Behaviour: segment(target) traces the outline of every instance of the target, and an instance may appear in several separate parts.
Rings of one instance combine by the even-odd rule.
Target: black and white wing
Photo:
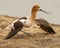
[[[55,32],[48,22],[46,20],[42,19],[36,19],[36,23],[39,27],[40,26],[41,29],[51,34],[55,34]]]
[[[24,25],[23,24],[21,21],[17,21],[13,24],[14,28],[15,29],[11,28],[11,30],[8,35],[7,35],[5,39],[8,39],[12,37],[20,31],[21,31]]]

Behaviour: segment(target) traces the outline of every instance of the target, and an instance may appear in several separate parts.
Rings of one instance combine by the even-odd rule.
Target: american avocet
[[[46,20],[40,19],[36,19],[37,14],[36,16],[37,12],[37,11],[41,11],[47,13],[49,13],[44,11],[45,10],[40,9],[40,6],[38,5],[34,5],[32,8],[31,12],[31,16],[27,17],[23,17],[16,20],[9,26],[11,26],[11,30],[8,35],[5,39],[8,39],[15,35],[17,32],[22,30],[24,26],[27,27],[31,26],[35,24],[41,27],[41,29],[51,34],[55,34],[55,31],[53,29]]]

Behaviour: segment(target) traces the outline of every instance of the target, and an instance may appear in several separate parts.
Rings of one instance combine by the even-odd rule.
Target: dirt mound
[[[17,17],[15,17],[4,15],[0,15],[0,48],[60,48],[60,25],[59,25],[52,24],[52,26],[56,33],[55,35],[48,34],[46,33],[42,30],[37,27],[36,28],[32,27],[28,29],[27,28],[23,28],[23,30],[27,32],[33,36],[29,36],[24,33],[20,32],[22,31],[18,32],[18,34],[17,34],[13,37],[12,38],[7,40],[3,40],[7,35],[9,32],[9,27],[7,30],[6,27],[12,23],[16,18],[17,20]]]

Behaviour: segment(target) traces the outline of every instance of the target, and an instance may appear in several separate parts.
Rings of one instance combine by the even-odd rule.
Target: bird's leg
[[[20,31],[30,36],[32,36],[32,35],[24,31]]]

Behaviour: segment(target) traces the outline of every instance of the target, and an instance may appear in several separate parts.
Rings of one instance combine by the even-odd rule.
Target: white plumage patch
[[[26,21],[25,19],[20,19],[22,20],[18,20],[21,21],[23,23],[27,22]]]
[[[17,20],[13,21],[11,25],[10,24],[11,28],[16,29],[14,27],[14,23],[18,21],[20,19],[15,19]]]
[[[14,27],[14,23],[18,21],[18,20],[24,24],[26,21],[25,19],[20,19],[22,20],[16,19],[13,23],[12,21],[11,28],[16,29]]]

